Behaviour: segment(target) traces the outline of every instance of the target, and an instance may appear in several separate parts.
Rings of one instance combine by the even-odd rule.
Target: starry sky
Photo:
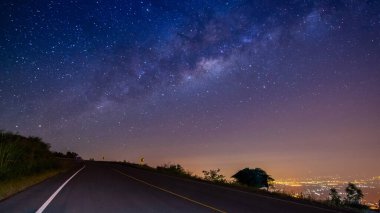
[[[380,147],[380,1],[370,0],[314,1],[310,0],[272,1],[219,1],[205,0],[183,1],[123,1],[119,0],[89,1],[16,1],[4,0],[0,4],[0,129],[41,137],[57,151],[75,151],[86,159],[127,160],[135,163],[143,156],[147,164],[155,166],[170,162],[182,164],[186,169],[198,173],[202,170],[220,168],[227,176],[244,167],[262,167],[276,178],[289,177],[306,177],[322,175],[350,175],[354,169],[363,175],[379,175]]]

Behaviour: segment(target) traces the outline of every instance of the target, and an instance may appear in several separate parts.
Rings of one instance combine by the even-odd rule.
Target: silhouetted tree
[[[68,151],[68,152],[65,153],[67,154],[64,154],[60,152],[55,152],[52,154],[56,157],[61,158],[66,158],[75,159],[80,158],[78,154],[77,153]]]
[[[264,187],[268,189],[272,184],[274,180],[274,179],[263,170],[261,168],[257,168],[253,169],[246,168],[244,169],[239,171],[231,177],[235,178],[238,183],[245,185],[251,186],[256,188],[260,188]]]
[[[222,183],[226,182],[225,177],[224,175],[220,174],[219,175],[220,170],[219,168],[215,170],[203,171],[202,172],[204,175],[204,179],[210,181],[214,182],[218,182]]]
[[[329,193],[330,197],[330,201],[333,205],[337,205],[337,206],[341,204],[341,198],[336,189],[335,188],[331,188]]]
[[[56,157],[61,158],[65,158],[66,156],[66,155],[60,152],[53,152],[53,155]]]
[[[78,157],[78,154],[77,153],[68,151],[67,153],[66,151],[66,157],[69,158],[73,158],[74,159]]]
[[[346,201],[348,204],[359,205],[361,200],[364,196],[361,190],[356,185],[352,183],[348,183],[348,185],[345,190],[347,194],[346,197]]]

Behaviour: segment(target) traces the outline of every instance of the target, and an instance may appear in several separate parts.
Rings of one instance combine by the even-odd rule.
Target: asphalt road
[[[67,173],[54,177],[0,202],[0,212],[51,212],[106,212],[110,213],[119,212],[277,212],[289,212],[293,213],[304,212],[309,213],[326,212],[337,212],[319,207],[275,198],[206,183],[176,177],[117,164],[89,162],[82,167]]]

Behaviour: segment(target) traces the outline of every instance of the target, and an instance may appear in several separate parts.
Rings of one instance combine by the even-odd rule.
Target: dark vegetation
[[[191,178],[191,173],[184,170],[184,168],[179,164],[164,164],[164,165],[156,167],[156,170],[165,173],[174,174],[182,176],[190,176]]]
[[[330,190],[329,197],[330,195],[330,199],[329,201],[332,205],[339,206],[341,203],[341,197],[338,193],[338,192],[335,188],[331,188]]]
[[[236,179],[237,182],[243,185],[245,185],[256,188],[265,188],[268,190],[270,188],[268,187],[273,185],[274,179],[263,170],[261,168],[257,168],[253,169],[246,168],[239,171],[231,177],[235,179]]]
[[[227,183],[227,180],[226,180],[224,175],[220,174],[220,170],[219,168],[215,170],[203,171],[202,172],[204,176],[204,180],[218,183]]]
[[[56,153],[50,152],[50,145],[43,142],[41,138],[35,137],[27,137],[10,132],[0,131],[0,181],[31,175],[58,168],[63,166],[62,161],[58,160],[55,156],[62,156],[66,158],[78,157],[78,154],[69,152],[65,154],[54,152]]]
[[[36,173],[53,168],[57,166],[57,164],[52,154],[49,150],[50,146],[37,137],[26,137],[16,134],[10,132],[6,132],[0,131],[0,180],[2,180],[30,174]]]
[[[331,188],[329,193],[330,197],[329,198],[326,202],[331,205],[335,206],[339,206],[352,208],[357,209],[366,209],[370,208],[366,205],[361,204],[361,201],[364,196],[361,189],[359,189],[356,185],[352,183],[348,183],[347,187],[345,188],[346,196],[343,200],[335,188]]]
[[[79,155],[77,153],[68,151],[67,153],[66,151],[66,154],[59,152],[53,152],[53,155],[58,158],[74,159],[80,159]]]

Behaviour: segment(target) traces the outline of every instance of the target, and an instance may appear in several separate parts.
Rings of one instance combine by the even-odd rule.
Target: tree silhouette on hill
[[[339,195],[337,190],[335,188],[331,188],[329,194],[330,198],[330,202],[334,205],[339,206],[341,203],[341,199],[340,195]]]
[[[76,159],[80,158],[80,157],[77,153],[68,151],[67,153],[66,151],[66,154],[59,152],[55,152],[53,153],[55,157],[61,158],[65,158]]]
[[[364,196],[361,189],[359,189],[356,185],[352,183],[348,183],[348,185],[345,190],[347,194],[346,197],[346,202],[349,204],[355,205],[359,205],[361,200]]]
[[[262,169],[261,168],[257,168],[253,169],[246,168],[239,171],[231,177],[235,179],[236,179],[237,182],[243,185],[252,186],[250,187],[260,188],[264,187],[268,189],[270,185],[271,186],[274,179],[269,175]]]

